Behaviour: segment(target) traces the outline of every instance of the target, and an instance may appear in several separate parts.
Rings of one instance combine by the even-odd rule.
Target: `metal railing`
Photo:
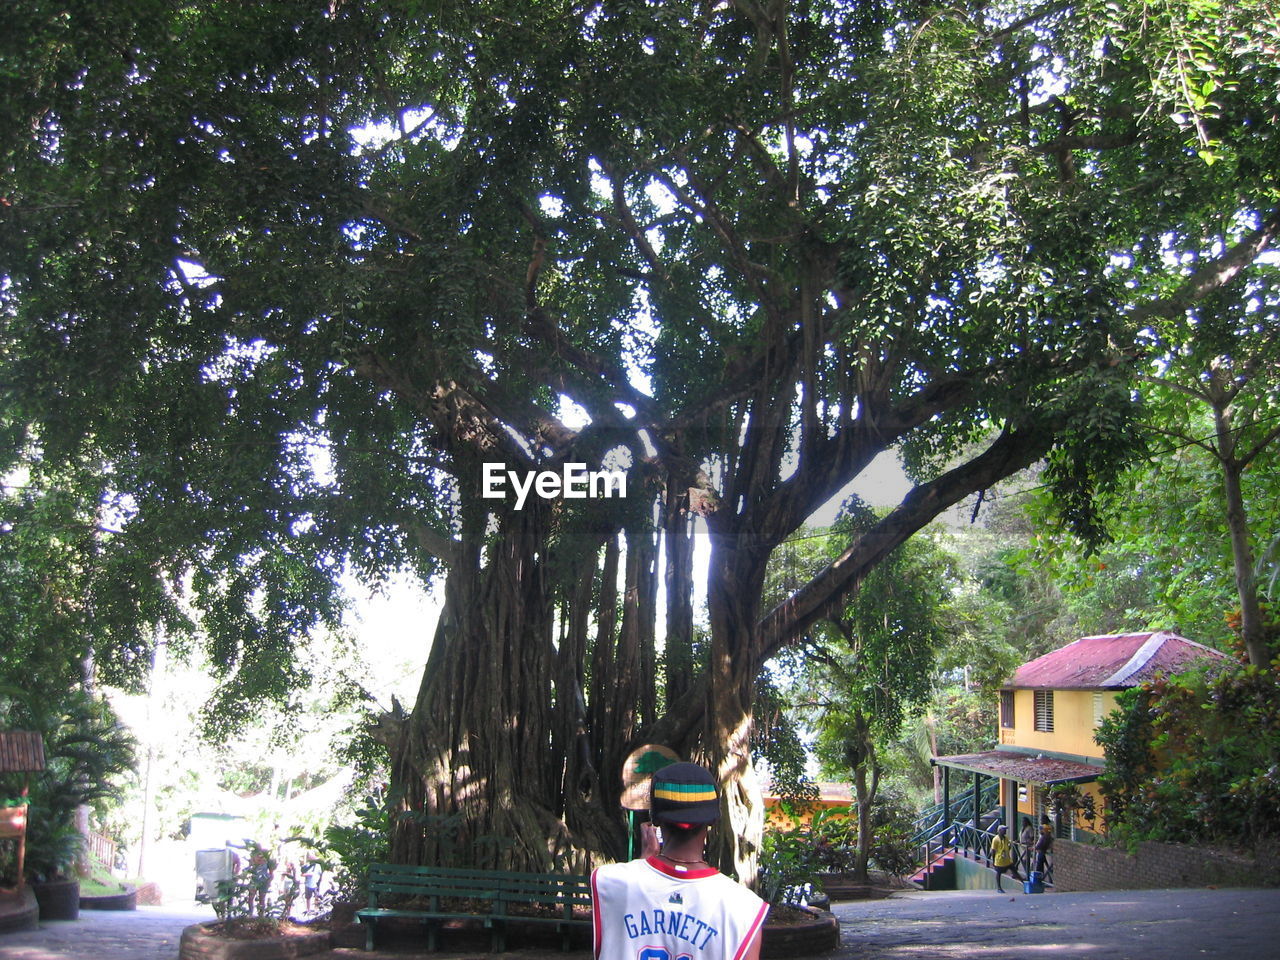
[[[994,867],[991,846],[995,833],[994,827],[989,830],[976,829],[971,823],[953,822],[949,825],[943,825],[920,846],[923,863],[927,866],[946,853],[951,852],[990,867]],[[1012,841],[1012,851],[1015,865],[1020,866],[1023,877],[1028,877],[1035,864],[1035,852],[1018,841]],[[1053,861],[1048,857],[1041,880],[1047,886],[1053,886]]]
[[[939,802],[924,809],[915,821],[916,831],[911,839],[913,844],[925,843],[940,830],[950,826],[944,820],[944,805]],[[974,813],[973,788],[969,788],[956,794],[951,800],[948,811],[952,822],[963,821],[972,821]],[[999,804],[999,780],[989,780],[981,784],[978,800],[978,810],[986,810]]]

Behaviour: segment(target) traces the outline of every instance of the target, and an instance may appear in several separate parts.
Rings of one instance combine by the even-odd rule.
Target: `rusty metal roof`
[[[1158,631],[1085,637],[1019,667],[1005,688],[1076,689],[1121,689],[1136,686],[1151,679],[1158,673],[1178,673],[1199,660],[1230,660],[1226,654],[1168,631]]]
[[[0,731],[0,773],[19,772],[35,772],[45,770],[45,760],[42,736],[38,731]]]
[[[1102,767],[1054,757],[1030,754],[1006,750],[993,750],[973,754],[933,757],[933,763],[961,770],[1021,782],[1048,786],[1061,783],[1094,781],[1103,771]]]

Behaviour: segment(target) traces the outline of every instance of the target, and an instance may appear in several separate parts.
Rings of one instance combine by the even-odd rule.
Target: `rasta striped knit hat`
[[[715,822],[720,817],[715,779],[709,771],[697,764],[682,762],[664,767],[653,774],[651,785],[651,816],[654,823],[680,825],[701,826]]]

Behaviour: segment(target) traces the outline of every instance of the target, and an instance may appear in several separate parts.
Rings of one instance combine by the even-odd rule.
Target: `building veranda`
[[[927,850],[926,865],[916,880],[929,888],[962,885],[970,864],[990,865],[990,842],[1000,824],[1006,825],[1023,866],[1031,866],[1030,851],[1018,839],[1028,821],[1037,832],[1046,821],[1056,838],[1087,840],[1103,832],[1104,800],[1096,784],[1105,762],[1094,732],[1116,705],[1118,693],[1164,674],[1180,672],[1205,661],[1230,659],[1219,651],[1165,630],[1084,637],[1020,666],[999,693],[999,741],[992,750],[931,758],[942,774],[942,801],[923,838]],[[1051,867],[1044,881],[1052,883]]]

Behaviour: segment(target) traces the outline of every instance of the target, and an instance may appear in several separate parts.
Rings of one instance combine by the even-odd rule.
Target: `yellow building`
[[[1000,780],[999,811],[980,810],[964,828],[988,835],[998,821],[1008,824],[1011,838],[1017,838],[1026,817],[1037,825],[1048,815],[1057,836],[1073,839],[1101,830],[1103,809],[1095,781],[1104,766],[1103,752],[1093,736],[1101,721],[1115,706],[1118,692],[1153,679],[1159,673],[1177,673],[1200,661],[1226,658],[1224,654],[1167,631],[1085,637],[1021,666],[1000,693],[999,742],[993,751],[932,758],[942,769],[948,795],[957,776],[962,789],[978,788],[986,777]],[[1050,797],[1053,788],[1073,785],[1080,796],[1092,798],[1094,813],[1090,818],[1087,803],[1068,816],[1056,817]]]
[[[848,784],[824,781],[816,783],[818,790],[818,798],[803,802],[798,808],[789,812],[784,810],[782,800],[776,793],[765,793],[764,801],[766,825],[775,828],[789,828],[797,824],[808,824],[812,819],[814,814],[820,811],[833,811],[838,814],[848,814],[855,801],[851,789]]]

